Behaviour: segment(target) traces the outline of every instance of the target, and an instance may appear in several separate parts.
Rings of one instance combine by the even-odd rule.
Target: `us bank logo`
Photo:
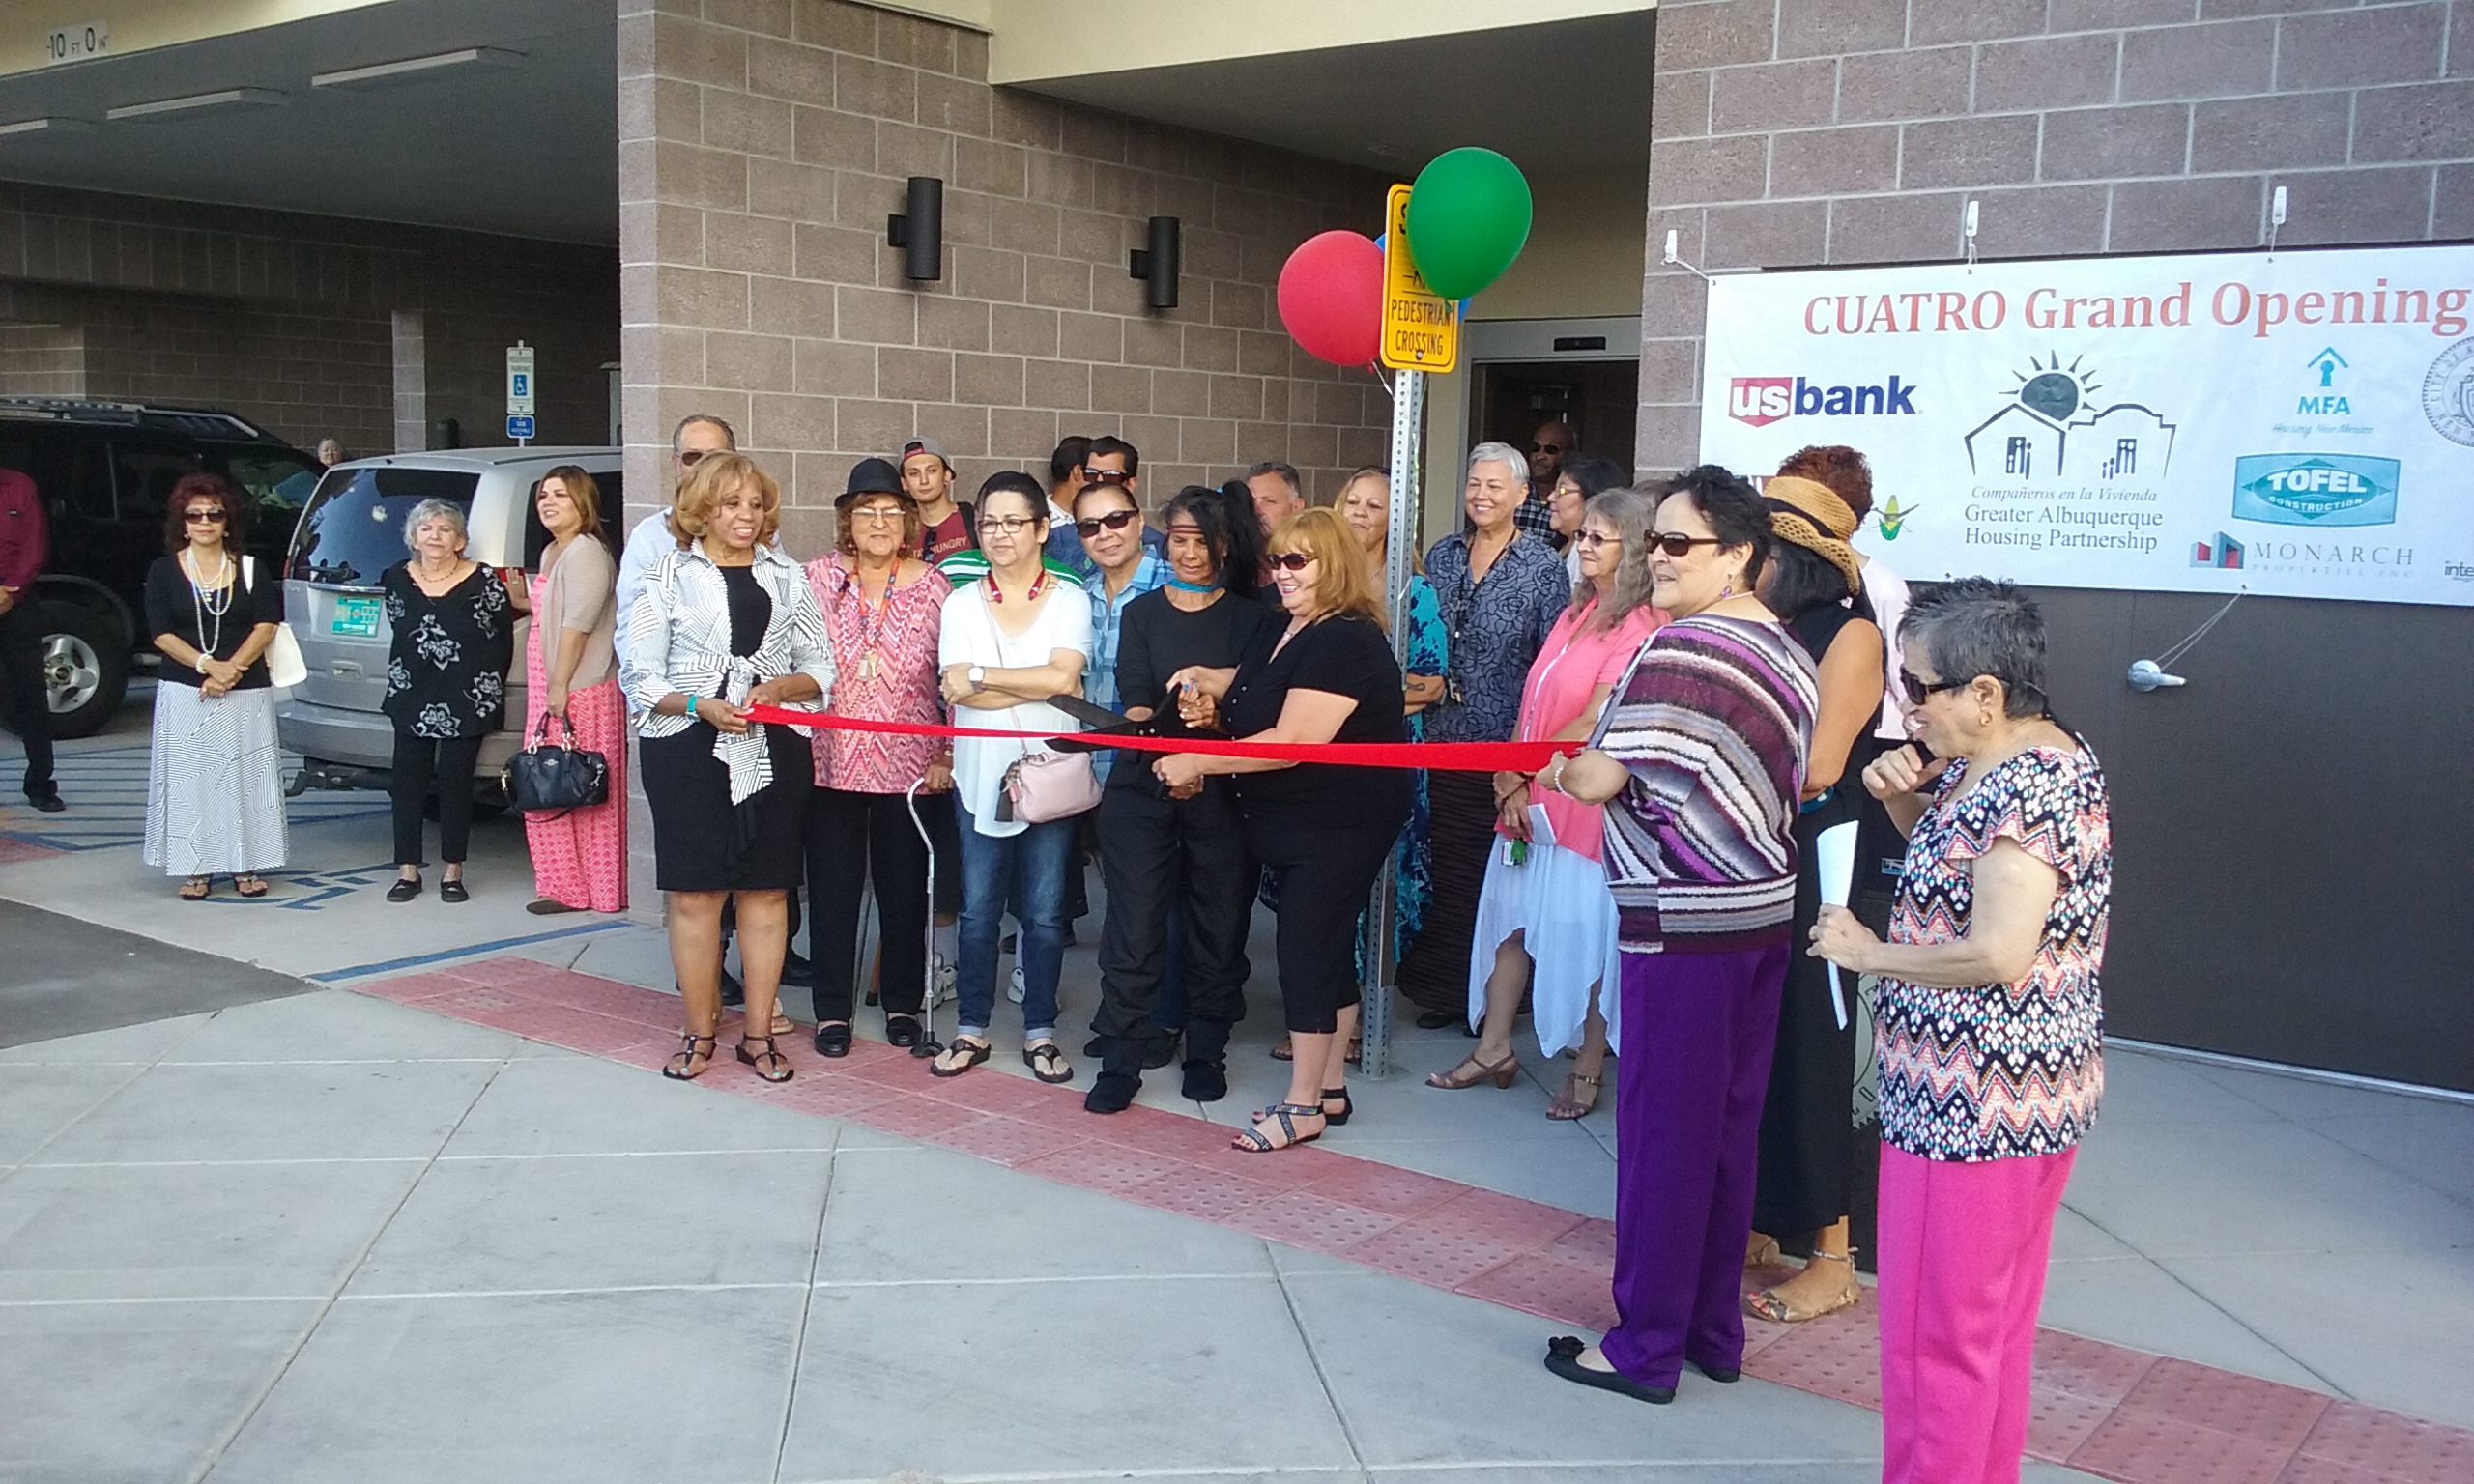
[[[2397,460],[2355,455],[2318,453],[2311,454],[2257,454],[2235,459],[2233,518],[2281,525],[2322,527],[2356,527],[2393,524],[2396,520],[2401,468]]]

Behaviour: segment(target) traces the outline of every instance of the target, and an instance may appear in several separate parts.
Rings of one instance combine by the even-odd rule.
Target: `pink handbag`
[[[1017,819],[1028,824],[1041,824],[1089,812],[1101,803],[1102,789],[1088,753],[1031,753],[1026,750],[1024,756],[1006,770],[998,813],[999,821]]]

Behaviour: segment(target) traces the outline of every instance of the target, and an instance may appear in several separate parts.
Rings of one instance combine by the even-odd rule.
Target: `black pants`
[[[1335,1034],[1338,1010],[1361,1002],[1356,955],[1359,923],[1381,867],[1397,842],[1402,820],[1395,817],[1371,824],[1317,825],[1303,817],[1250,816],[1245,837],[1251,849],[1275,875],[1278,894],[1276,951],[1286,1028],[1293,1034]]]
[[[1402,954],[1395,978],[1400,992],[1424,1011],[1463,1014],[1468,1002],[1470,969],[1476,918],[1489,857],[1497,838],[1493,832],[1497,816],[1489,774],[1437,770],[1429,774],[1429,896],[1419,933]]]
[[[42,643],[43,633],[39,608],[30,589],[19,593],[14,606],[0,615],[0,720],[21,739],[27,757],[22,788],[29,797],[43,796],[55,791],[52,725],[47,690],[42,672]]]
[[[480,747],[481,738],[429,739],[399,731],[395,734],[390,785],[396,864],[422,864],[424,800],[435,784],[439,799],[440,857],[445,864],[462,864],[467,858],[474,798],[472,784]]]
[[[913,824],[904,795],[857,792],[820,787],[810,796],[807,842],[815,1013],[818,1022],[848,1021],[852,1015],[856,948],[863,883],[873,876],[880,935],[882,1002],[889,1013],[917,1015],[922,1002],[926,969],[928,852]]]
[[[1245,1015],[1244,986],[1251,969],[1245,951],[1257,869],[1247,847],[1233,794],[1223,781],[1214,780],[1193,800],[1171,800],[1146,781],[1143,785],[1108,787],[1096,817],[1107,906],[1099,953],[1102,999],[1092,1028],[1101,1037],[1149,1039],[1168,966],[1170,927],[1182,917],[1185,1014],[1194,1020],[1235,1023]]]

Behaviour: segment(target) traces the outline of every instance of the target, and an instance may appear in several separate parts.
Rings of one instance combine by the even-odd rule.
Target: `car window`
[[[477,472],[379,467],[331,469],[318,486],[296,530],[287,573],[294,579],[349,585],[375,586],[383,570],[407,559],[409,553],[403,538],[403,525],[419,500],[434,499],[447,501],[469,515],[478,483]]]
[[[315,462],[288,449],[222,446],[228,474],[264,516],[280,511],[290,516],[304,506],[316,488],[322,470]]]
[[[183,475],[200,471],[203,463],[195,453],[158,446],[114,442],[113,450],[114,482],[118,519],[123,522],[160,526],[170,491]]]

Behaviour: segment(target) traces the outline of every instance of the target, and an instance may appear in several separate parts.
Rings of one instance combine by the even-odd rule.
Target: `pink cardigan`
[[[1588,627],[1596,606],[1594,601],[1581,609],[1568,609],[1550,631],[1529,671],[1524,687],[1517,734],[1519,740],[1544,739],[1563,729],[1584,711],[1597,686],[1619,684],[1643,645],[1666,619],[1664,613],[1644,603],[1611,630],[1600,631]],[[1600,858],[1604,820],[1602,806],[1587,805],[1558,792],[1532,790],[1531,801],[1543,807],[1558,844],[1595,861]]]

